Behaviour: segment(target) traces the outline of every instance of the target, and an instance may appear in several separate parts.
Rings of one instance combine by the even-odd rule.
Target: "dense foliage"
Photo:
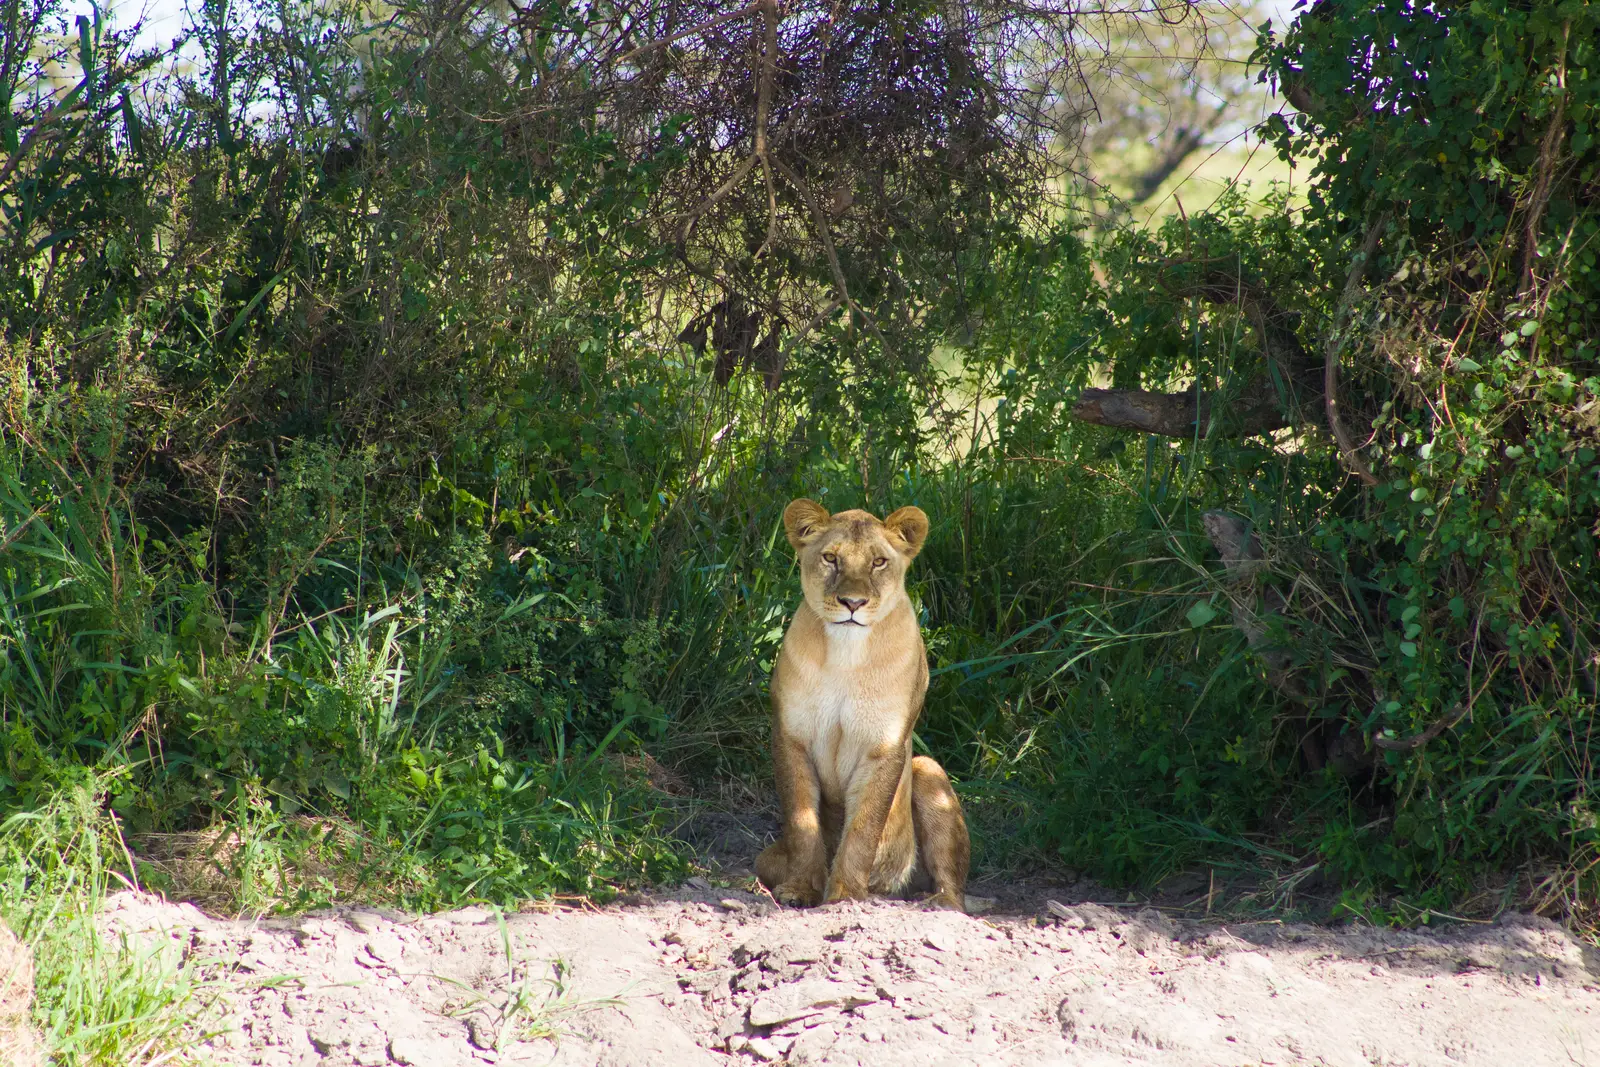
[[[1439,739],[1385,756],[1380,777],[1393,797],[1392,819],[1325,841],[1323,848],[1350,871],[1417,886],[1450,871],[1516,867],[1538,856],[1559,862],[1539,872],[1538,903],[1592,906],[1597,849],[1591,740],[1595,714],[1600,474],[1595,406],[1600,399],[1600,53],[1600,12],[1582,3],[1426,5],[1321,3],[1262,51],[1269,71],[1304,111],[1273,131],[1280,152],[1317,161],[1305,226],[1326,242],[1378,232],[1374,291],[1350,311],[1348,333],[1330,341],[1350,353],[1351,378],[1341,403],[1372,440],[1363,452],[1376,484],[1306,532],[1317,572],[1342,583],[1349,606],[1322,620],[1325,654],[1345,662],[1356,684],[1342,687],[1339,668],[1321,668],[1325,685],[1348,704],[1338,712],[1360,728]]]
[[[828,40],[802,19],[778,36],[823,83],[840,46],[844,102],[868,108],[875,62],[948,107],[895,110],[882,128],[835,129],[804,79],[761,88],[768,4],[659,75],[748,64],[745,90],[659,111],[637,105],[641,33],[608,38],[561,3],[452,23],[425,9],[374,22],[357,6],[204,7],[191,39],[202,61],[168,72],[87,17],[59,35],[54,6],[4,0],[0,189],[0,808],[25,811],[90,782],[127,832],[146,880],[256,908],[365,893],[423,903],[606,888],[681,872],[661,790],[764,789],[764,682],[796,589],[778,515],[801,493],[836,507],[922,505],[935,527],[913,573],[935,669],[920,741],[953,770],[972,813],[981,865],[1048,857],[1123,883],[1153,882],[1192,863],[1245,873],[1278,904],[1319,881],[1352,910],[1401,917],[1521,899],[1578,908],[1594,900],[1597,833],[1591,803],[1597,481],[1595,15],[1584,5],[1429,7],[1322,2],[1261,45],[1263,66],[1300,110],[1267,127],[1279,150],[1312,171],[1308,201],[1239,190],[1205,211],[1088,240],[1050,199],[1045,144],[1017,136],[995,70],[951,93],[958,63],[1002,63],[1002,46],[914,4]],[[1183,437],[1129,436],[1072,417],[1089,386],[1193,390],[1212,412]],[[1266,547],[1266,569],[1247,590],[1229,581],[1204,532],[1207,508],[1248,516]],[[1322,395],[1331,352],[1351,453],[1329,434]],[[1231,624],[1241,606],[1267,619],[1265,644]]]

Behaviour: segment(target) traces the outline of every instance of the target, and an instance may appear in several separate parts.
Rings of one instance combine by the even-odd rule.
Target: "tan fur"
[[[774,767],[783,819],[782,837],[757,858],[757,875],[780,902],[806,906],[879,892],[898,893],[916,881],[931,883],[933,903],[963,911],[970,844],[959,801],[941,767],[933,759],[912,756],[912,731],[921,712],[929,680],[925,647],[904,584],[906,570],[926,539],[929,520],[919,508],[903,507],[882,520],[857,509],[833,515],[811,500],[796,500],[784,511],[785,531],[798,556],[804,597],[789,626],[772,677]]]

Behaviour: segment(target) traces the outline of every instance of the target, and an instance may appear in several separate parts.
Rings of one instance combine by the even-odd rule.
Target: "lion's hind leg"
[[[917,843],[919,865],[932,883],[933,892],[930,903],[965,912],[964,891],[970,864],[970,840],[959,799],[942,767],[930,757],[918,756],[912,760],[912,814]]]

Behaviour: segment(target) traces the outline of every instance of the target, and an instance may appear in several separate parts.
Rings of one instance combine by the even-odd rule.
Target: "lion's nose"
[[[867,598],[849,598],[841,596],[838,599],[841,604],[847,608],[852,614],[859,609],[867,604]]]

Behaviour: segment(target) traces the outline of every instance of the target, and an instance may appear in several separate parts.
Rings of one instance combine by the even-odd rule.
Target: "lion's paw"
[[[793,880],[782,883],[772,890],[773,897],[782,904],[794,907],[812,907],[821,902],[821,894],[814,884],[805,880]]]

